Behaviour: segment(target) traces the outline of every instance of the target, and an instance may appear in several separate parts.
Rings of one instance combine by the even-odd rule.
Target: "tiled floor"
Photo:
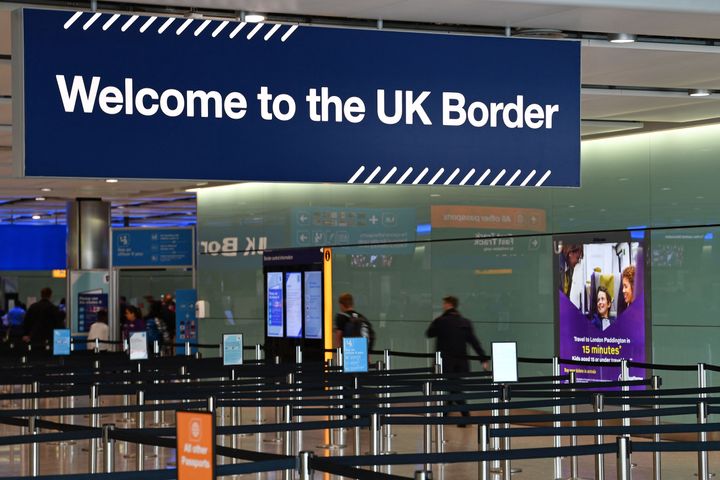
[[[88,473],[88,441],[79,441],[71,444],[42,444],[40,448],[40,474]],[[666,479],[693,479],[697,468],[697,455],[689,453],[665,453],[662,458],[662,477]],[[18,446],[0,446],[0,477],[28,475],[29,448]],[[422,450],[423,440],[422,427],[408,426],[393,427],[392,450],[398,453],[416,453]],[[314,451],[317,456],[353,455],[353,429],[345,432],[347,447],[343,449],[329,450],[317,447],[326,441],[327,431],[316,431],[303,433],[302,449]],[[465,451],[477,449],[477,428],[473,426],[466,428],[447,426],[445,430],[445,451]],[[513,479],[553,479],[552,459],[514,461],[513,466],[522,470],[513,475]],[[434,479],[449,480],[478,478],[477,464],[465,464],[434,466]],[[272,442],[274,433],[238,438],[238,448],[277,453],[282,453],[282,444]],[[174,450],[154,447],[145,447],[145,469],[173,468],[175,459]],[[136,470],[135,447],[119,441],[116,447],[115,471]],[[636,480],[652,479],[652,455],[647,453],[633,455],[632,460],[637,464],[632,473],[632,478]],[[522,438],[513,440],[513,448],[551,447],[552,438]],[[579,477],[594,478],[594,457],[583,457],[579,459]],[[380,469],[385,472],[408,477],[412,477],[415,470],[422,469],[422,465],[405,465]],[[614,455],[605,455],[606,479],[616,479],[616,465]],[[236,477],[272,480],[282,478],[279,473],[264,473]],[[0,436],[15,435],[21,433],[19,428],[2,425],[0,429]],[[133,423],[119,423],[120,417],[102,417],[101,423],[117,422],[120,427],[126,426],[134,427]],[[366,453],[368,449],[368,432],[365,428],[361,434],[361,452]],[[720,472],[720,455],[710,453],[710,472],[715,466]],[[563,459],[563,478],[569,477],[569,459]],[[243,414],[247,424],[254,415],[254,410],[245,409]],[[314,479],[330,480],[331,476],[316,471]],[[71,420],[77,424],[87,424],[87,417],[78,417]],[[579,443],[591,443],[593,438],[579,438]],[[264,413],[268,419],[273,418],[274,412],[269,409]],[[41,406],[54,407],[55,403],[44,402]],[[0,408],[12,408],[7,403]],[[148,415],[148,423],[152,422],[152,415]],[[99,456],[102,463],[102,452]]]

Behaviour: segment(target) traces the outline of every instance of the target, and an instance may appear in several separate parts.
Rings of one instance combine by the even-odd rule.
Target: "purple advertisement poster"
[[[585,239],[571,236],[557,237],[554,242],[557,294],[556,314],[559,357],[576,361],[615,362],[624,359],[639,362],[648,362],[647,349],[649,342],[646,313],[646,281],[645,256],[646,248],[644,232],[628,232],[625,239]],[[618,381],[620,374],[620,367],[561,364],[561,375],[575,371],[578,382],[605,381]],[[643,378],[644,369],[630,368],[630,379]]]

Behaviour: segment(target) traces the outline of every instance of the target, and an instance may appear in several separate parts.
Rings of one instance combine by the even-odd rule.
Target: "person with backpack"
[[[335,344],[336,348],[342,347],[342,339],[346,337],[365,337],[368,341],[368,351],[373,350],[375,338],[375,333],[370,322],[360,313],[354,310],[354,301],[353,296],[349,293],[344,293],[339,296],[338,301],[340,307],[340,311],[335,318]]]

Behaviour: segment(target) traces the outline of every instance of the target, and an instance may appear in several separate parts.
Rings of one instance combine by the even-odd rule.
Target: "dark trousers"
[[[467,359],[455,357],[449,354],[443,353],[443,373],[451,377],[461,374],[469,372],[469,364]],[[463,398],[458,400],[448,400],[448,406],[452,405],[453,403],[459,406],[466,405],[466,402]],[[452,389],[448,392],[452,395],[455,394],[462,394],[463,392],[458,389]],[[469,411],[461,411],[462,416],[469,416]],[[456,379],[450,378],[451,382]]]

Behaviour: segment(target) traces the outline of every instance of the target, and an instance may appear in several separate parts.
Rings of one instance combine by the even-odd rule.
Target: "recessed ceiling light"
[[[244,21],[248,23],[257,23],[262,22],[265,20],[265,16],[263,14],[255,13],[246,13],[244,17]]]
[[[40,189],[43,192],[50,192],[53,190],[50,188],[45,187]]]
[[[196,183],[196,186],[200,187],[203,186],[205,186],[209,183],[207,182],[200,182]]]
[[[429,195],[431,196],[429,197],[439,197],[442,195],[434,193]]]
[[[692,97],[704,97],[709,96],[711,95],[711,91],[707,89],[692,89],[688,91],[688,95]]]
[[[105,180],[106,183],[118,183],[118,179],[110,178]]]
[[[608,34],[608,40],[612,43],[632,43],[636,41],[636,36],[632,34],[622,33],[615,33],[613,34]]]
[[[46,199],[45,197],[39,196],[40,197],[35,197],[35,201],[45,201]]]
[[[669,191],[672,189],[669,187],[662,187],[661,190],[664,191]]]
[[[32,218],[33,220],[37,220],[41,219],[41,216],[37,214],[33,215],[32,214]]]

